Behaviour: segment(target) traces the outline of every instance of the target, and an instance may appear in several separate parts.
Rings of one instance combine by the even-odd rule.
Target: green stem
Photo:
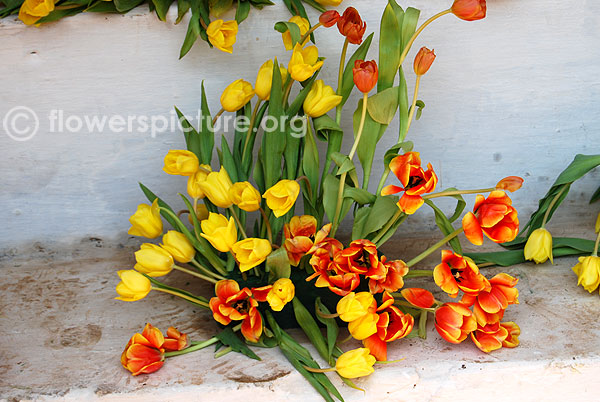
[[[266,227],[268,240],[269,240],[272,245],[273,243],[272,229],[271,227],[269,219],[266,213],[262,207],[259,207],[261,214],[263,218],[263,222],[264,222]]]
[[[397,220],[403,213],[399,208],[393,216],[379,232],[376,237],[372,240],[374,242],[373,243],[377,244],[381,239],[394,224]]]
[[[227,279],[227,278],[219,274],[213,272],[206,267],[205,267],[195,260],[193,258],[189,263],[208,275],[210,275],[215,278],[221,280]]]
[[[205,302],[195,298],[186,295],[173,290],[155,287],[151,287],[152,290],[156,290],[165,293],[180,297],[184,299],[193,303],[198,304],[204,307],[209,308],[209,304]]]
[[[291,90],[291,88],[293,85],[294,80],[292,79],[288,79],[288,82],[285,88],[285,90],[283,98],[283,102],[284,108],[286,104],[287,105],[288,98],[290,94]]]
[[[433,308],[424,308],[416,306],[408,302],[401,300],[396,300],[395,299],[394,304],[399,306],[408,307],[421,310],[427,312],[433,312],[436,310]],[[402,297],[402,295],[398,293],[392,293],[393,298],[394,297]]]
[[[421,78],[422,76],[421,75],[417,75],[416,79],[415,86],[412,103],[409,115],[408,117],[408,121],[406,129],[401,138],[399,138],[399,143],[403,142],[411,126],[413,119],[416,107],[416,105],[418,98],[418,94],[420,83]]]
[[[390,169],[389,165],[386,165],[384,169],[384,171],[382,175],[379,183],[377,189],[376,195],[380,195],[383,188],[388,177],[390,173]]]
[[[420,254],[411,260],[406,264],[409,267],[413,266],[421,261],[434,252],[463,231],[463,228],[461,227],[448,235]]]
[[[473,194],[490,192],[495,190],[497,188],[492,188],[479,189],[469,190],[459,190],[447,191],[443,191],[436,193],[428,194],[423,196],[424,199],[431,199],[441,197],[458,195],[467,194]]]
[[[552,200],[547,209],[544,215],[543,220],[540,228],[544,228],[550,213],[552,209],[562,195],[569,186],[570,185],[563,185],[562,189],[560,190]]]
[[[328,368],[321,368],[317,369],[304,365],[303,366],[307,371],[315,373],[321,373],[332,372],[336,371],[336,368],[332,367]]]
[[[431,270],[416,270],[412,269],[414,270],[409,270],[409,271],[404,277],[404,278],[423,277],[432,277],[433,275],[433,271]]]
[[[260,106],[262,101],[261,99],[258,99],[256,103],[251,116],[249,128],[246,137],[243,149],[242,156],[242,161],[244,161],[252,132],[255,120]]]
[[[320,22],[310,28],[301,38],[299,44],[300,42],[301,46],[304,46],[304,43],[313,32],[323,24]]]
[[[349,41],[346,36],[342,50],[340,58],[339,70],[338,75],[338,85],[336,93],[337,95],[341,95],[343,78],[344,68]],[[336,108],[336,123],[339,125],[341,121],[342,106],[341,102]]]
[[[221,350],[214,355],[215,359],[223,356],[233,351],[232,347],[228,347],[226,348]]]
[[[595,242],[594,248],[592,256],[596,256],[595,257],[598,255],[598,250],[600,243],[600,232],[599,232]]]
[[[240,232],[244,238],[245,240],[247,237],[247,236],[243,226],[236,213],[233,207],[231,206],[227,209],[229,209],[230,213],[233,217],[235,221]]]
[[[173,268],[180,271],[196,277],[212,283],[214,284],[217,283],[217,280],[208,276],[204,275],[201,274],[187,269],[176,265],[174,265]]]
[[[451,9],[448,9],[437,14],[433,16],[424,22],[415,32],[405,47],[400,57],[399,68],[401,67],[408,53],[414,42],[420,33],[431,23],[438,18],[444,15],[451,13]]]
[[[204,342],[200,343],[199,343],[179,351],[175,351],[169,352],[164,353],[164,357],[171,357],[185,354],[199,350],[207,347],[219,341],[219,339],[215,337],[214,337]]]
[[[218,119],[225,111],[222,107],[217,114],[214,117],[212,121],[212,127],[214,127],[216,122]]]

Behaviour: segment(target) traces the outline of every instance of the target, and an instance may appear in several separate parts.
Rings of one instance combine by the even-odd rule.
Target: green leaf
[[[191,4],[189,0],[178,0],[178,15],[175,24],[179,24],[183,18],[190,8]]]
[[[395,145],[385,152],[383,160],[384,166],[388,166],[393,159],[400,154],[401,149],[403,153],[412,152],[414,145],[412,141],[406,141]]]
[[[336,209],[339,186],[339,179],[330,174],[326,174],[323,183],[323,202],[324,210],[330,222],[333,222]],[[351,203],[349,199],[344,198],[340,214],[340,222],[348,212],[351,206]]]
[[[303,0],[304,2],[312,7],[321,13],[327,11],[323,6],[314,0]]]
[[[258,133],[260,124],[267,109],[270,103],[266,102],[261,105],[258,111],[252,128],[248,134],[250,136],[248,140],[247,150],[245,154],[243,154],[244,150],[245,142],[240,151],[242,154],[242,166],[245,176],[249,177],[252,166],[253,157],[254,153],[254,148],[256,137]]]
[[[415,33],[419,18],[420,14],[420,10],[408,6],[404,13],[402,24],[402,40],[401,49],[405,48],[413,34]]]
[[[232,182],[238,182],[237,168],[232,154],[229,147],[226,137],[223,134],[221,142],[221,164],[225,169],[228,173]]]
[[[402,67],[399,70],[398,103],[399,127],[399,143],[404,142],[408,129],[408,123],[409,105],[407,84]]]
[[[330,137],[332,133],[336,133],[343,134],[343,131],[339,125],[329,116],[326,114],[314,119],[313,120],[315,131],[317,134],[317,138],[322,141],[331,141],[332,139]]]
[[[427,338],[427,324],[428,312],[425,310],[421,310],[419,317],[419,321],[418,334],[420,338],[425,339]]]
[[[390,2],[385,9],[381,19],[380,30],[379,53],[379,76],[377,84],[377,92],[380,92],[393,86],[398,69],[401,50],[402,52],[401,41],[402,41],[400,28],[394,8]]]
[[[435,221],[441,232],[446,236],[455,231],[452,225],[453,220],[445,215],[431,200],[425,199],[425,203],[433,209],[435,213]],[[455,237],[449,241],[450,245],[455,252],[462,255],[462,248],[458,237]],[[452,218],[456,219],[455,215],[460,215],[466,204],[465,200],[459,199],[456,208],[455,213]]]
[[[383,90],[368,98],[367,107],[368,112],[372,119],[378,123],[385,125],[388,125],[393,119],[396,113],[398,106],[398,87],[392,87]]]
[[[281,33],[290,32],[292,43],[293,48],[300,40],[302,36],[299,26],[295,23],[286,21],[280,21],[275,24],[274,29]]]
[[[418,120],[420,119],[422,112],[422,111],[425,107],[425,103],[423,101],[419,100],[416,101],[415,106],[417,109],[415,113],[415,119]]]
[[[248,2],[238,0],[237,3],[237,8],[235,16],[235,19],[239,25],[241,23],[248,17],[250,9],[250,3]]]
[[[398,210],[398,206],[396,204],[399,198],[392,196],[383,196],[379,195],[374,202],[364,226],[363,235],[366,236],[381,229],[395,215]]]
[[[82,12],[86,9],[87,5],[79,7],[67,9],[56,9],[48,14],[48,15],[41,18],[35,24],[40,24],[52,22],[59,20],[66,17],[72,16],[78,14]]]
[[[346,187],[344,191],[344,197],[354,200],[357,204],[362,205],[374,203],[377,197],[373,194],[364,189],[358,188]]]
[[[204,86],[204,82],[201,83],[201,107],[199,116],[200,120],[199,134],[200,136],[200,161],[205,164],[210,164],[212,160],[212,156],[214,145],[214,132],[213,130],[211,116]]]
[[[255,354],[233,331],[230,327],[225,328],[225,329],[215,336],[218,339],[225,345],[231,347],[233,351],[243,354],[253,359],[261,361],[260,357]]]
[[[232,7],[233,1],[234,0],[209,0],[209,8],[211,13],[217,18],[219,18]]]
[[[155,7],[157,16],[158,16],[161,21],[165,21],[166,17],[166,15],[173,0],[151,0]]]
[[[183,131],[186,144],[188,150],[194,153],[198,158],[203,163],[202,159],[200,141],[200,137],[198,133],[195,129],[179,109],[176,106],[175,109],[177,115]]]
[[[332,360],[333,351],[336,345],[337,339],[339,333],[339,329],[335,318],[327,318],[321,317],[317,312],[316,316],[319,321],[326,326],[327,331],[328,361],[331,366],[335,363]],[[321,300],[318,296],[315,301],[315,311],[318,310],[325,314],[330,314],[330,312],[327,308],[321,301]]]
[[[154,194],[153,192],[140,182],[139,185],[145,195],[151,204],[157,198],[159,207],[167,209],[174,213],[173,209],[166,203],[161,199]],[[162,217],[168,222],[175,228],[179,227],[178,226],[177,222],[169,215],[162,211],[161,212]]]
[[[250,3],[256,8],[260,10],[261,9],[265,6],[272,5],[274,5],[274,3],[269,0],[249,0]]]
[[[591,204],[599,200],[600,198],[600,187],[599,187],[592,196],[589,203]]]
[[[344,70],[342,81],[342,87],[340,93],[342,100],[339,107],[342,107],[346,102],[354,86],[352,69],[353,69],[356,60],[364,60],[371,44],[374,33],[371,33],[356,50],[350,58],[347,63]]]
[[[192,15],[190,19],[188,25],[188,29],[184,41],[180,50],[180,54],[179,59],[183,58],[191,49],[201,32],[200,19],[199,21],[200,16],[194,6],[195,1],[196,2],[200,0],[192,0]]]
[[[144,0],[114,0],[114,2],[116,9],[120,12],[125,12],[129,11],[144,2]]]
[[[303,103],[311,89],[314,82],[317,78],[321,70],[318,70],[311,78],[303,82],[304,87],[299,93],[290,105],[287,111],[287,116],[291,117],[296,115],[299,111],[303,104]]]
[[[357,154],[363,170],[363,188],[368,188],[368,183],[371,173],[372,164],[376,149],[377,142],[379,141],[386,127],[373,120],[368,112],[365,117],[363,132],[357,150]],[[354,137],[356,138],[358,128],[359,128],[362,111],[363,100],[361,99],[353,116]]]
[[[88,12],[111,13],[120,13],[116,8],[115,3],[107,1],[105,1],[99,0],[101,1],[97,1],[90,6],[86,9],[83,11]]]
[[[275,184],[281,176],[282,172],[282,158],[287,141],[285,128],[278,125],[277,129],[264,132],[263,136],[262,155],[267,157],[263,159],[265,187],[269,188]],[[284,114],[282,81],[278,62],[276,58],[273,63],[274,67],[273,69],[272,84],[268,112],[278,123]]]
[[[307,120],[306,124],[309,129],[305,138],[302,166],[303,173],[307,178],[310,185],[310,194],[306,194],[308,195],[312,204],[314,205],[316,201],[318,191],[319,181],[320,165],[318,149],[312,130],[310,128],[311,123]]]
[[[290,278],[291,272],[291,268],[286,249],[284,247],[280,247],[280,248],[274,251],[268,256],[266,260],[266,264],[265,268],[269,273],[269,283],[272,283],[281,278]]]
[[[360,239],[366,238],[366,233],[364,233],[364,227],[369,217],[371,209],[372,211],[372,206],[365,206],[367,207],[358,208],[355,213],[354,218],[352,230],[352,238],[351,236],[352,241]]]
[[[328,360],[328,346],[314,318],[299,300],[296,296],[292,301],[296,320],[323,359]]]

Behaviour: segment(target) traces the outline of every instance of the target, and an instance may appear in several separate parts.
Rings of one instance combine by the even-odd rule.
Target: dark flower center
[[[408,189],[415,187],[419,185],[424,181],[422,177],[418,176],[411,176],[410,175],[408,184],[405,186],[407,190]]]
[[[233,307],[234,309],[243,314],[245,314],[248,312],[249,308],[249,304],[247,299],[242,300],[238,301],[233,305]]]

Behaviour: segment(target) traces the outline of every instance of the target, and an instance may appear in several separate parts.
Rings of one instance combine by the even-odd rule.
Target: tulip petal
[[[418,307],[423,308],[429,308],[435,303],[435,299],[431,292],[424,289],[418,288],[406,288],[401,290],[401,294],[408,302]]]

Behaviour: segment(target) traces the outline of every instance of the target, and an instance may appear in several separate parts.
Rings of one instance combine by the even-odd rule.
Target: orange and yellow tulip
[[[385,270],[385,277],[382,279],[369,279],[369,289],[371,293],[376,294],[384,291],[391,292],[396,292],[404,286],[404,282],[403,278],[410,270],[403,260],[394,260],[388,262],[385,256],[381,257],[381,262]]]
[[[457,344],[465,340],[470,333],[477,329],[477,323],[473,314],[467,307],[459,303],[446,303],[438,308],[435,313],[435,328],[442,337],[449,342]]]
[[[417,307],[422,308],[429,308],[435,303],[435,299],[432,293],[424,289],[420,288],[406,288],[401,291],[402,296],[410,303]]]
[[[510,192],[513,192],[521,188],[524,181],[523,178],[516,176],[508,176],[499,181],[496,185],[496,190],[506,190]]]
[[[451,8],[452,13],[459,18],[464,20],[469,21],[479,20],[485,18],[486,14],[486,0],[455,0]]]
[[[452,298],[457,297],[459,290],[469,294],[477,294],[483,290],[490,290],[490,285],[488,281],[480,272],[476,264],[469,258],[459,255],[448,250],[442,250],[442,262],[434,268],[433,275],[434,280],[437,285]]]
[[[474,331],[470,335],[473,341],[478,348],[485,353],[489,353],[495,350],[502,348],[503,344],[508,336],[508,329],[498,323],[494,323],[479,327]]]
[[[180,350],[185,349],[188,343],[187,334],[182,333],[175,328],[175,327],[170,326],[167,331],[167,336],[164,340],[163,347],[166,351],[176,351]]]
[[[124,368],[128,370],[135,376],[143,373],[148,374],[156,371],[162,367],[164,363],[164,359],[163,348],[164,338],[162,334],[159,330],[148,323],[141,334],[137,333],[130,339],[121,356],[121,362]]]
[[[499,322],[503,317],[505,309],[510,305],[519,303],[518,298],[519,293],[515,286],[519,280],[505,273],[500,273],[489,280],[491,287],[489,291],[482,291],[476,296],[465,295],[461,301],[461,303],[468,306],[473,305],[473,313],[479,326],[483,326]]]
[[[519,227],[519,223],[517,210],[512,205],[512,201],[504,191],[496,190],[490,193],[487,199],[482,195],[477,195],[473,211],[468,213],[463,217],[462,224],[467,239],[472,243],[480,246],[483,242],[483,234],[496,243],[502,243],[514,240],[518,233]]]
[[[426,47],[422,47],[417,54],[414,61],[413,66],[414,71],[417,76],[421,76],[427,73],[430,68],[436,57],[434,50],[431,50]]]
[[[284,244],[290,263],[294,266],[298,266],[300,259],[314,246],[314,237],[316,233],[317,225],[317,221],[315,217],[308,215],[304,215],[300,216],[293,216],[290,222],[284,225],[284,235],[285,239]]]

